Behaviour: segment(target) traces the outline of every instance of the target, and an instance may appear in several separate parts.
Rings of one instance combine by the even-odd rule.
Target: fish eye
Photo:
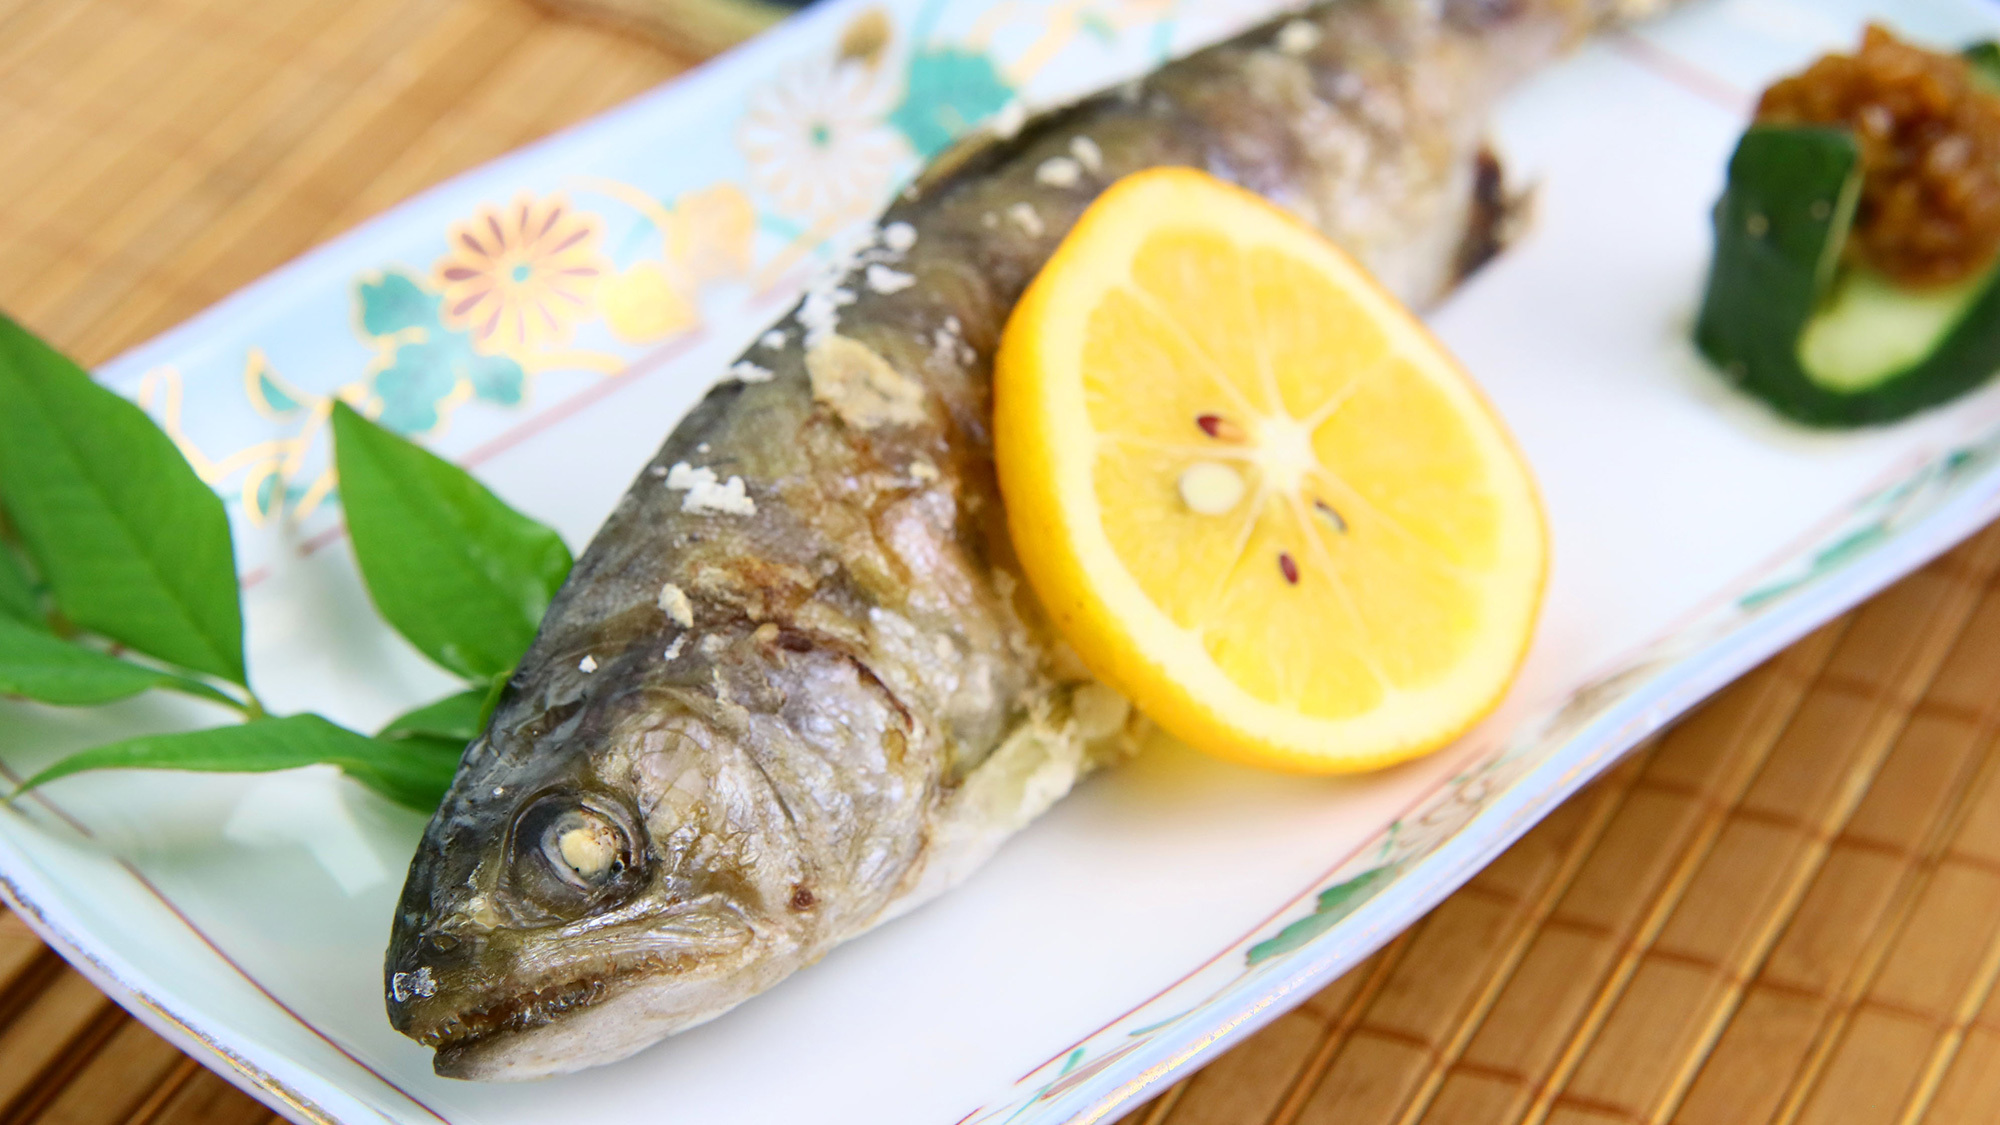
[[[643,859],[630,818],[617,802],[593,795],[554,791],[536,797],[521,808],[512,827],[510,874],[513,890],[552,913],[567,916],[623,902],[636,888]]]

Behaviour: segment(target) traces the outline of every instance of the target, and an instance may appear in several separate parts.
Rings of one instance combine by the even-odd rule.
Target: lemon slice
[[[1546,528],[1532,479],[1505,430],[1457,365],[1416,319],[1338,248],[1264,200],[1191,169],[1155,169],[1120,180],[1089,209],[1028,290],[1006,327],[996,366],[996,458],[1014,544],[1031,584],[1086,665],[1171,733],[1203,751],[1254,764],[1317,772],[1368,770],[1439,748],[1495,708],[1526,654],[1546,577]]]

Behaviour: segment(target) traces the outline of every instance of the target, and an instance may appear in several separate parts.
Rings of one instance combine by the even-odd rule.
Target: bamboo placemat
[[[1869,1124],[2000,1122],[2000,800],[2000,529],[1991,529],[1749,675],[1558,811],[1474,881],[1361,967],[1128,1119],[1144,1125],[1578,1125],[1627,1122]],[[694,59],[600,23],[570,22],[517,0],[0,0],[0,305],[87,363],[109,358],[414,191],[662,82]],[[131,1020],[6,915],[0,913],[0,1122],[266,1125],[271,1114]]]

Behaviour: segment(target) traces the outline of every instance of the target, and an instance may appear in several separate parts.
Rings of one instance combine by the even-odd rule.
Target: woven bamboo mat
[[[1992,529],[1771,661],[1558,811],[1472,883],[1358,969],[1128,1119],[1143,1125],[1511,1125],[1518,1123],[2000,1122],[2000,750],[2000,529]],[[620,101],[683,70],[693,59],[600,23],[569,22],[517,0],[0,0],[0,305],[87,362],[104,360],[422,187]],[[10,917],[0,913],[0,1122],[263,1125],[275,1118],[121,1013]]]

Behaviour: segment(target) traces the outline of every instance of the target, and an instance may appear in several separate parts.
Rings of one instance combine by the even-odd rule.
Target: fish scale
[[[1508,86],[1592,29],[1668,6],[1674,0],[1343,0],[1288,16],[1026,124],[1011,136],[983,133],[940,156],[881,218],[874,241],[816,283],[780,325],[786,347],[755,346],[675,429],[578,561],[419,845],[394,923],[384,976],[391,1023],[435,1051],[438,1073],[473,1080],[525,1079],[610,1062],[721,1013],[819,959],[831,948],[953,886],[1089,771],[1132,751],[1144,721],[1087,674],[1036,608],[1012,556],[991,458],[990,364],[1006,319],[1023,290],[1094,197],[1119,176],[1160,165],[1193,166],[1266,196],[1343,245],[1406,302],[1434,301],[1492,249],[1500,217],[1492,159],[1482,148],[1485,109]]]

